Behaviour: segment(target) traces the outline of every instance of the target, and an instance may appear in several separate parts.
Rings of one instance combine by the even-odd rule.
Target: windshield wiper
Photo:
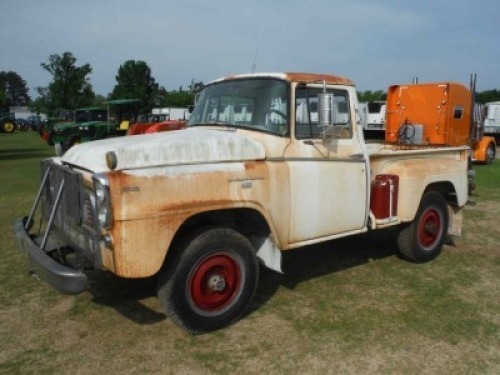
[[[210,126],[221,127],[225,130],[227,130],[236,131],[236,127],[234,127],[234,124],[230,124],[217,122],[200,122],[189,125],[190,126]]]

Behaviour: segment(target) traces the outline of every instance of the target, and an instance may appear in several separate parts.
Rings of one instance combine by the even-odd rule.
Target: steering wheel
[[[286,114],[278,110],[272,108],[265,111],[265,115],[271,114],[273,113],[278,115],[284,119],[282,120],[286,120]]]

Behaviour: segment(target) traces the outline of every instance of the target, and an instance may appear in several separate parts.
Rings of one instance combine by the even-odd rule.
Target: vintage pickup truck
[[[270,73],[232,76],[206,84],[185,129],[170,132],[102,140],[74,146],[64,156],[44,160],[41,164],[41,185],[30,213],[16,221],[15,230],[22,249],[28,256],[31,269],[55,289],[68,294],[77,294],[88,289],[87,269],[104,269],[124,278],[141,278],[156,275],[158,296],[168,316],[188,332],[197,333],[219,329],[242,317],[252,301],[259,280],[259,263],[281,273],[281,252],[308,245],[394,226],[398,229],[398,245],[403,256],[414,262],[426,262],[439,255],[444,242],[451,236],[459,236],[461,231],[461,211],[468,199],[468,169],[469,149],[467,145],[434,145],[424,140],[401,139],[366,144],[359,121],[357,96],[353,81],[337,76],[299,73]],[[41,230],[34,230],[38,215],[44,224]],[[408,118],[401,125],[408,132]],[[461,117],[469,115],[463,105]]]

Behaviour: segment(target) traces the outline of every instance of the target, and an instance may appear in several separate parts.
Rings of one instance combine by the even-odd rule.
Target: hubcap
[[[4,125],[4,130],[7,132],[11,132],[13,131],[15,127],[13,123],[11,122],[5,122]]]
[[[495,153],[493,147],[489,147],[487,150],[487,160],[488,162],[492,162],[493,161],[495,157]]]
[[[241,270],[238,261],[229,254],[225,253],[214,253],[200,260],[192,270],[188,279],[188,287],[189,299],[193,307],[203,313],[210,313],[219,312],[231,306],[241,289],[242,279]]]
[[[441,217],[438,211],[432,209],[428,209],[422,216],[419,226],[419,240],[421,245],[425,248],[430,248],[436,244],[440,237],[441,233]]]

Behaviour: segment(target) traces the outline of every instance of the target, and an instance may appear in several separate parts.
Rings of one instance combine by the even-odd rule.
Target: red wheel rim
[[[420,243],[423,247],[428,248],[432,247],[439,240],[441,233],[441,217],[438,211],[433,209],[428,209],[423,215],[420,221],[419,228],[419,239]]]
[[[230,255],[226,253],[214,253],[200,260],[192,270],[188,279],[189,297],[195,308],[203,312],[208,313],[217,312],[226,308],[231,305],[240,291],[242,280],[241,271],[239,262]]]

